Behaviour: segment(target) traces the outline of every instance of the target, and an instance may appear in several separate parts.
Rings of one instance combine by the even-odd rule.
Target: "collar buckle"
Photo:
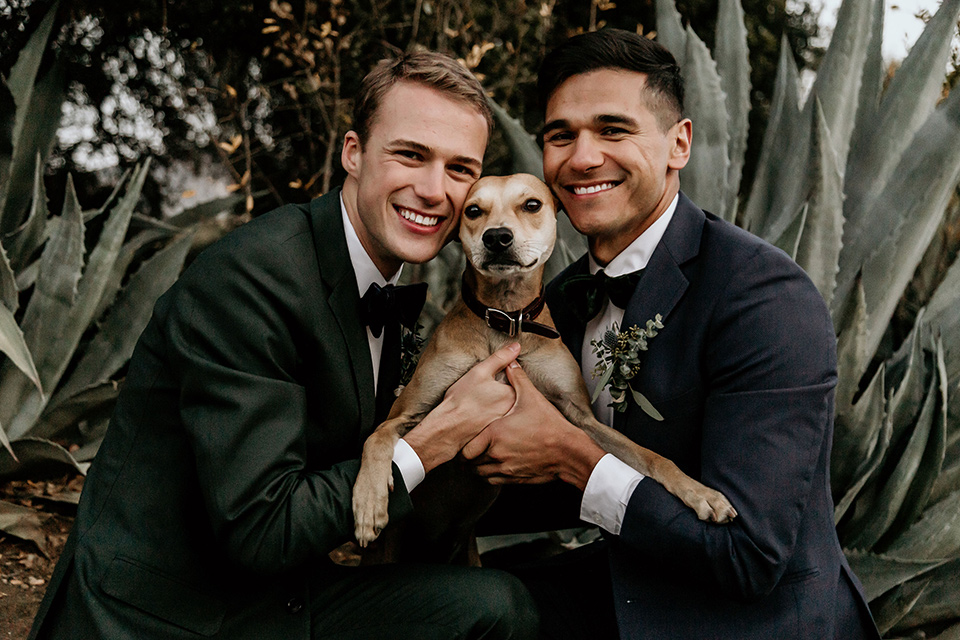
[[[487,307],[485,314],[485,319],[487,326],[493,329],[507,333],[509,337],[515,337],[522,331],[522,317],[515,318],[506,312],[501,310]],[[506,324],[505,328],[494,326],[493,322],[498,322],[498,324]]]

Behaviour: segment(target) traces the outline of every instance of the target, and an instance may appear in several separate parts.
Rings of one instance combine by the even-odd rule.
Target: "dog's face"
[[[554,196],[543,182],[530,174],[516,174],[508,176],[485,176],[474,184],[466,198],[460,224],[460,237],[467,259],[474,269],[492,278],[508,278],[518,273],[533,271],[542,267],[552,252],[556,237],[556,206]]]

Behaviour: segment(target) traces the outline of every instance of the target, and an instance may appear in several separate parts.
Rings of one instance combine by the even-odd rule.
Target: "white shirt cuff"
[[[425,471],[421,460],[412,447],[401,438],[396,443],[393,456],[393,462],[396,463],[399,469],[408,493],[412,491],[425,477]]]
[[[644,476],[611,454],[606,454],[597,464],[587,482],[581,503],[580,518],[585,521],[598,526],[613,534],[619,534],[627,505],[637,485]]]

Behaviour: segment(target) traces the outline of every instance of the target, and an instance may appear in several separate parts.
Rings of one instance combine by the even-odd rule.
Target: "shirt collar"
[[[359,295],[363,296],[371,284],[375,283],[382,287],[388,284],[397,284],[402,270],[402,266],[393,277],[388,280],[384,278],[364,248],[348,215],[341,194],[340,199],[340,205],[346,242],[349,256],[353,267],[357,283]]]
[[[619,254],[611,260],[607,267],[601,267],[588,252],[589,271],[593,275],[602,269],[609,277],[616,277],[637,271],[646,267],[654,251],[662,238],[678,204],[679,195],[677,193],[665,212],[648,228]]]

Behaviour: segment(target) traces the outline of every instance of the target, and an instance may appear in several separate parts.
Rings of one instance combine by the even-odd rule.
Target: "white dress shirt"
[[[635,488],[644,476],[611,454],[606,454],[597,464],[587,482],[581,504],[580,516],[582,520],[595,524],[614,534],[619,533],[628,502]],[[657,220],[603,269],[608,276],[617,277],[645,268],[671,220],[679,200],[676,195],[668,208]],[[581,355],[581,370],[591,398],[594,394],[598,380],[593,377],[593,372],[598,360],[590,341],[601,339],[604,333],[616,323],[621,324],[625,310],[606,299],[600,313],[586,325]],[[611,394],[604,388],[593,405],[593,411],[598,420],[609,426],[613,425],[614,409],[610,406]],[[589,273],[594,274],[601,270],[592,255],[588,255]]]
[[[340,202],[345,238],[349,256],[356,277],[359,295],[363,296],[371,284],[375,283],[382,287],[388,284],[397,285],[402,268],[388,280],[384,278],[364,248],[348,215],[341,196]],[[400,470],[405,484],[410,492],[425,476],[425,472],[419,457],[405,441],[400,439],[395,447],[394,459]],[[373,374],[374,396],[376,396],[379,370],[384,334],[375,337],[370,328],[366,327]]]

